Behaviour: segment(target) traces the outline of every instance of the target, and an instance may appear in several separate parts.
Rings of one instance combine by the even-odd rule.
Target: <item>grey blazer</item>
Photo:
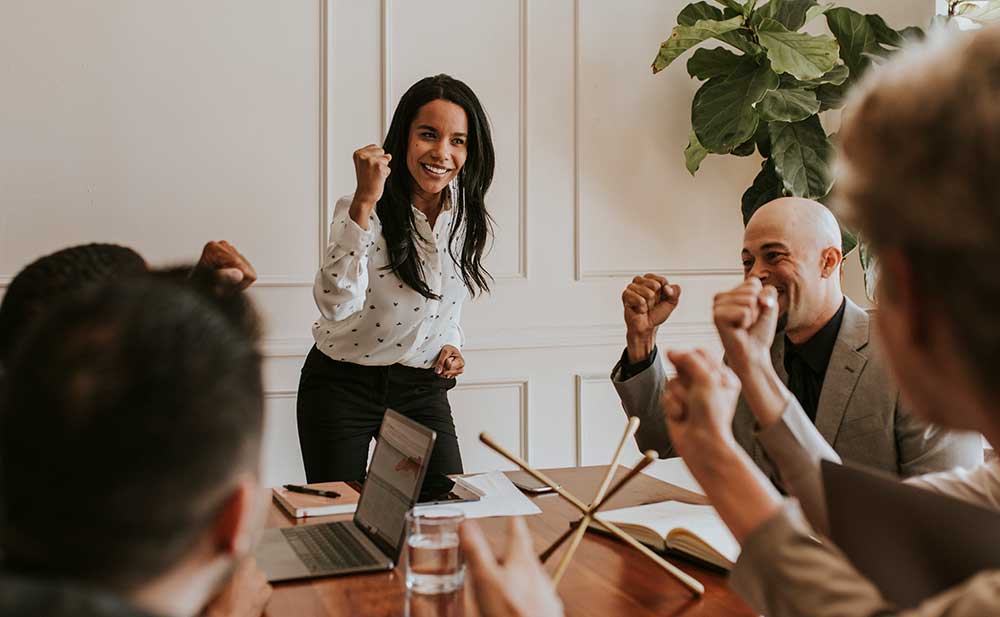
[[[983,463],[983,447],[979,436],[966,433],[953,433],[924,423],[900,409],[898,389],[892,385],[884,367],[874,355],[871,343],[871,321],[867,312],[847,299],[841,328],[834,346],[820,395],[815,423],[818,431],[844,460],[883,470],[904,477],[952,468],[956,466],[971,467]],[[662,355],[657,355],[649,368],[625,381],[621,380],[621,363],[613,369],[611,377],[627,415],[640,417],[641,422],[636,439],[640,450],[655,449],[662,458],[677,456],[670,439],[659,401],[667,374]],[[755,436],[756,421],[744,398],[740,397],[733,421],[733,431],[736,439],[773,481],[779,482],[778,475]],[[778,335],[771,349],[772,362],[782,381],[788,383],[783,361],[785,337]]]

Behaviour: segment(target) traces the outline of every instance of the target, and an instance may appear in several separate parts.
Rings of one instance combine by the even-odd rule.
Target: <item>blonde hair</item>
[[[904,50],[883,66],[873,70],[853,94],[840,136],[836,207],[876,250],[892,248],[901,250],[912,266],[918,300],[932,304],[947,320],[952,335],[980,385],[993,393],[999,389],[992,364],[1000,354],[1000,274],[996,268],[1000,260],[1000,27],[990,27],[971,33],[937,31],[923,43]],[[882,285],[892,284],[883,277]]]

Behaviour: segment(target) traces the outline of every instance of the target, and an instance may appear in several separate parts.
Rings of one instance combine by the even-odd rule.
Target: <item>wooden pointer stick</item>
[[[634,435],[640,423],[638,417],[630,417],[626,429],[621,438],[609,467],[588,509],[588,513],[584,515],[567,549],[559,563],[552,577],[555,585],[559,583],[582,540],[591,519],[591,515],[602,501],[613,477],[619,465],[621,457],[628,442]]]
[[[646,467],[658,459],[657,452],[650,450],[645,453],[643,458],[619,481],[615,484],[599,503],[593,505],[589,509],[593,514],[606,503],[631,480],[635,477]],[[577,526],[582,522],[580,521],[576,522],[544,551],[539,556],[540,562],[545,563],[574,532]]]
[[[599,524],[621,540],[647,556],[678,580],[696,595],[701,595],[704,591],[703,585],[668,562],[610,522],[595,519]],[[537,480],[548,486],[584,515],[588,514],[588,508],[569,492],[563,489],[548,477],[532,468],[519,457],[511,453],[485,433],[480,433],[480,441],[519,467]]]

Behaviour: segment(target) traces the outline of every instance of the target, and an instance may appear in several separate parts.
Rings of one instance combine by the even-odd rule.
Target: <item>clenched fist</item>
[[[739,376],[754,364],[766,365],[770,363],[770,348],[774,338],[778,315],[777,294],[774,287],[762,285],[759,279],[751,277],[733,290],[715,295],[713,313],[714,321],[725,350],[727,360]]]
[[[383,194],[385,182],[391,171],[389,165],[392,157],[379,146],[372,144],[355,151],[353,155],[357,181],[357,186],[351,208],[350,213],[353,220],[364,229],[368,229],[368,220],[372,211]]]
[[[628,356],[631,363],[641,362],[649,356],[655,344],[656,330],[670,315],[678,305],[681,293],[680,286],[670,284],[664,277],[648,273],[642,276],[636,276],[621,294],[627,331]]]

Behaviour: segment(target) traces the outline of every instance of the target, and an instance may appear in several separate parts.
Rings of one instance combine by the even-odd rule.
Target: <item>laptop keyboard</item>
[[[321,573],[336,569],[343,569],[369,565],[374,565],[378,563],[354,536],[348,526],[354,527],[352,522],[336,523],[285,528],[282,531],[289,544],[312,573]]]

